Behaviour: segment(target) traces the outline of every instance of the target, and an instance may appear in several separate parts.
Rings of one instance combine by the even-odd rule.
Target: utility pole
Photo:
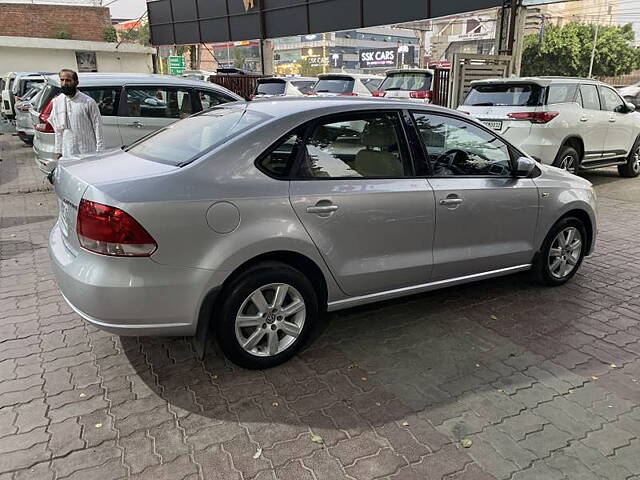
[[[598,18],[598,22],[596,26],[594,37],[592,52],[591,54],[589,70],[588,74],[588,78],[592,78],[593,65],[595,56],[597,39],[598,39],[599,27],[599,16]]]

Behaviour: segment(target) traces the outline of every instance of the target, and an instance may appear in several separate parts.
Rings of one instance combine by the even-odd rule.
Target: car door
[[[600,96],[598,90],[597,85],[592,83],[584,83],[579,86],[578,100],[582,108],[580,114],[578,126],[580,135],[583,141],[585,150],[584,154],[583,163],[596,162],[601,161],[606,138],[608,122],[608,115],[602,110]]]
[[[531,263],[534,253],[534,239],[538,214],[538,191],[533,179],[513,177],[514,152],[508,145],[489,130],[474,123],[456,117],[415,110],[412,115],[422,143],[424,159],[430,169],[428,179],[435,195],[436,223],[433,246],[434,258],[432,282],[516,267],[522,267]]]
[[[608,125],[606,137],[606,142],[603,150],[603,158],[617,158],[624,157],[628,154],[636,139],[636,128],[634,116],[630,115],[626,107],[626,103],[615,90],[609,87],[601,85],[600,90],[602,101],[602,108],[606,112],[608,119]]]
[[[182,87],[155,85],[156,86],[128,85],[125,89],[124,99],[126,104],[118,121],[123,143],[128,146],[141,138],[182,118],[190,116],[193,112],[192,90],[188,87]]]
[[[398,111],[364,112],[328,116],[310,125],[299,158],[299,164],[290,183],[290,200],[297,215],[317,247],[342,290],[350,296],[365,295],[429,282],[432,265],[432,245],[434,225],[434,206],[433,193],[426,179],[413,177],[410,155]]]
[[[103,122],[104,146],[106,149],[113,148],[120,148],[123,144],[118,118],[118,114],[121,95],[122,87],[118,86],[91,86],[89,87],[81,87],[80,90],[84,93],[92,97],[97,103]]]

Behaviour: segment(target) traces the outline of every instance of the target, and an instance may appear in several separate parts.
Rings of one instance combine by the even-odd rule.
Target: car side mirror
[[[626,111],[627,113],[631,113],[636,111],[636,105],[630,102],[626,102],[625,107],[626,105]]]
[[[519,178],[526,178],[530,176],[536,166],[536,162],[532,159],[527,157],[521,157],[517,159],[515,176]]]

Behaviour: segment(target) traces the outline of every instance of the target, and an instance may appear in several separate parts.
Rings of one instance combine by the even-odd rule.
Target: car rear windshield
[[[146,137],[130,146],[126,151],[141,158],[166,164],[178,166],[182,166],[187,164],[204,154],[225,143],[232,138],[265,121],[269,116],[260,113],[239,108],[221,108],[214,108],[172,124]]]
[[[465,100],[463,105],[474,106],[525,106],[530,107],[542,105],[545,88],[536,84],[526,84],[518,83],[516,84],[506,84],[476,85],[472,87]]]
[[[314,92],[319,93],[352,93],[355,81],[354,78],[342,76],[327,76],[318,80],[313,89]]]
[[[395,90],[410,91],[427,91],[431,89],[432,79],[431,73],[421,72],[406,73],[404,72],[400,73],[389,74],[380,86],[380,91],[391,91]]]
[[[316,82],[312,80],[303,80],[299,81],[291,81],[291,84],[298,89],[301,93],[305,94],[309,93],[312,89]]]
[[[52,84],[47,84],[44,88],[43,93],[39,97],[38,102],[34,106],[35,110],[41,113],[51,100],[61,93],[61,88]]]
[[[270,80],[268,81],[262,81],[258,83],[256,90],[256,95],[282,95],[285,93],[286,83],[280,80]]]

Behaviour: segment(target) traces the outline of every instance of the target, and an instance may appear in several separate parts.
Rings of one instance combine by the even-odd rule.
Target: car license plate
[[[483,121],[485,120],[481,121],[487,126],[495,130],[501,130],[502,128],[502,121]]]

